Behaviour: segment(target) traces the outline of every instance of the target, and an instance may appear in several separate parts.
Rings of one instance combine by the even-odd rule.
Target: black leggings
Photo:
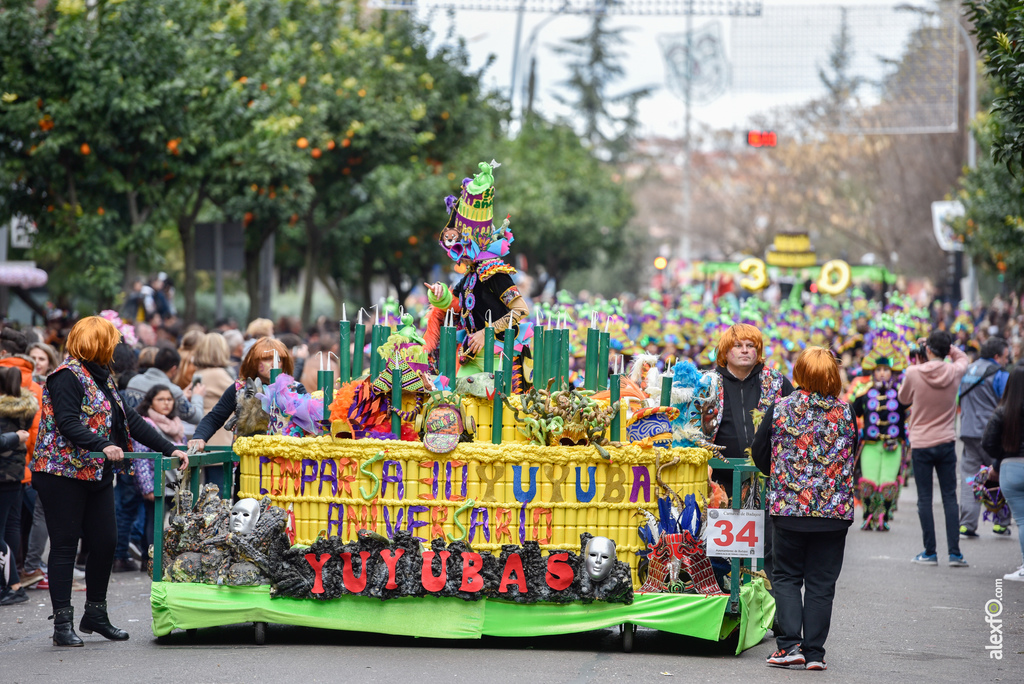
[[[101,481],[85,481],[44,473],[33,473],[33,484],[43,502],[46,522],[50,538],[50,553],[48,563],[48,576],[51,604],[54,611],[70,606],[75,558],[80,538],[88,544],[89,554],[86,563],[86,600],[90,602],[105,602],[117,539],[117,529],[113,491],[113,476],[108,469]]]

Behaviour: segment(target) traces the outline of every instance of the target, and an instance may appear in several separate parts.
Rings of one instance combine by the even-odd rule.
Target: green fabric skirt
[[[755,579],[741,587],[739,617],[727,613],[729,597],[670,594],[638,594],[631,605],[595,602],[588,604],[520,604],[498,600],[467,601],[452,597],[407,597],[383,601],[362,596],[345,596],[330,600],[270,598],[269,586],[243,587],[161,582],[153,583],[151,593],[154,634],[159,637],[178,629],[204,628],[249,622],[263,622],[329,629],[436,638],[530,637],[598,630],[625,623],[713,641],[723,640],[738,630],[737,653],[761,642],[774,619],[775,603],[760,579]]]

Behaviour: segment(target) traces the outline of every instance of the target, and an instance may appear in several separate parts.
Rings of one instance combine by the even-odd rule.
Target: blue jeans
[[[931,447],[912,449],[913,472],[918,494],[917,507],[923,535],[924,551],[927,555],[936,555],[936,536],[932,509],[933,499],[933,470],[938,478],[944,513],[948,551],[949,555],[960,555],[959,540],[959,509],[956,493],[957,482],[955,442],[951,441]]]
[[[134,478],[119,472],[114,490],[115,509],[117,525],[117,542],[113,558],[120,559],[131,559],[128,547],[132,535],[132,531],[139,514],[143,501],[142,496],[134,485]]]
[[[1024,540],[1019,531],[1024,528],[1024,463],[1010,462],[1001,464],[999,475],[1000,488],[1010,508],[1018,527],[1017,535],[1021,546],[1022,562],[1024,562]]]

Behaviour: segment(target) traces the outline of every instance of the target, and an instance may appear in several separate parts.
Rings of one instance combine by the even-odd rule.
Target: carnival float
[[[493,226],[495,162],[490,162],[446,201],[449,218],[438,243],[465,272],[456,286],[431,285],[429,323],[421,336],[409,315],[375,317],[369,332],[361,311],[355,321],[340,320],[340,377],[321,369],[316,391],[307,393],[277,368],[266,386],[251,382],[239,392],[233,447],[194,454],[164,531],[159,524],[152,553],[154,634],[253,622],[258,643],[264,643],[267,623],[422,637],[543,636],[619,626],[624,650],[631,651],[636,626],[714,641],[734,638],[737,653],[761,641],[775,615],[751,532],[741,558],[709,557],[709,539],[729,529],[716,521],[757,498],[752,466],[719,460],[709,439],[719,421],[720,390],[717,373],[704,373],[687,361],[660,373],[652,357],[636,354],[628,371],[621,361],[609,374],[614,318],[594,312],[585,331],[562,319],[551,325],[524,325],[530,314],[512,279],[516,271],[503,261],[514,238],[507,219]],[[236,504],[213,484],[200,485],[199,470],[217,464],[238,483]],[[730,497],[708,479],[711,464],[740,471]],[[570,331],[587,370],[580,386],[570,381]],[[157,482],[173,465],[158,454],[136,455],[155,459]],[[157,498],[156,520],[163,520],[163,501]]]

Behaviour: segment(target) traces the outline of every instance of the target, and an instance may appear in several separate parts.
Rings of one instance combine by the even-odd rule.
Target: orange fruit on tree
[[[315,159],[319,159],[322,155],[322,151],[318,148],[315,148],[311,150],[311,156]]]
[[[105,211],[103,207],[99,207],[97,210],[97,214],[102,217],[105,213]]]
[[[348,148],[351,144],[351,139],[347,138],[346,138],[342,140],[342,146]]]
[[[327,142],[326,146],[328,150],[332,150],[335,148],[336,144],[334,140],[332,139]]]
[[[304,137],[300,137],[295,144],[301,149],[305,149],[308,147],[309,143],[308,139]]]
[[[252,211],[244,213],[243,222],[245,225],[249,225],[254,219],[254,215]]]
[[[91,152],[91,148],[87,143],[83,143],[80,147],[80,151],[82,155],[88,156]]]

